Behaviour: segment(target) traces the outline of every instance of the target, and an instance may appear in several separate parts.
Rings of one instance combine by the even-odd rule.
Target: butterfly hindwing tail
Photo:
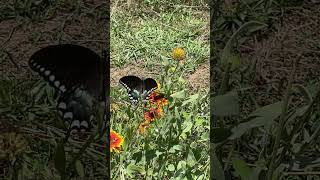
[[[72,96],[62,96],[58,99],[58,103],[57,108],[59,112],[65,121],[65,123],[70,130],[71,128],[71,132],[84,132],[88,131],[91,127],[93,116],[92,111],[86,107],[87,102],[83,102],[82,97],[78,98],[74,98],[74,96],[70,95]]]

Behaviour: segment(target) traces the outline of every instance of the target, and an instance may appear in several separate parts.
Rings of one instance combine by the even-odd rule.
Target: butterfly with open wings
[[[128,75],[130,76],[125,76],[121,78],[120,77],[119,83],[123,85],[127,90],[130,101],[131,100],[133,104],[137,104],[140,98],[143,100],[148,100],[149,96],[152,92],[158,88],[158,84],[157,84],[156,80],[152,79],[153,78],[141,79],[136,76]]]

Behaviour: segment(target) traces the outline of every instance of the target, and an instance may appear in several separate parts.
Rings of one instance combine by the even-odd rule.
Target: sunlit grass
[[[142,68],[149,72],[154,72],[152,78],[160,82],[161,86],[160,92],[168,99],[168,104],[163,107],[163,112],[160,118],[155,119],[145,130],[143,134],[139,133],[139,125],[144,122],[144,113],[150,109],[141,104],[136,107],[131,105],[125,88],[119,84],[111,88],[111,113],[111,127],[125,138],[121,152],[112,154],[111,158],[112,172],[112,179],[161,179],[170,178],[209,179],[209,106],[208,89],[203,91],[190,91],[190,86],[186,76],[190,74],[200,65],[209,61],[209,41],[208,37],[209,27],[209,12],[196,10],[189,8],[176,7],[175,9],[161,11],[157,15],[145,13],[137,15],[133,12],[129,16],[127,11],[119,8],[112,14],[111,23],[111,66],[121,67],[133,64],[138,68]],[[172,49],[183,47],[185,54],[184,61],[180,62],[172,57]]]

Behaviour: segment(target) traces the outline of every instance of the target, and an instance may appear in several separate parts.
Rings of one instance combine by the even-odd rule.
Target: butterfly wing
[[[151,78],[146,78],[148,79],[144,79],[143,82],[143,97],[144,99],[148,99],[150,94],[152,94],[150,93],[157,89],[158,85],[156,81],[155,80]]]
[[[62,45],[51,45],[39,50],[32,55],[29,61],[29,65],[33,70],[37,72],[52,86],[58,90],[61,94],[60,98],[58,100],[58,109],[62,112],[62,116],[67,120],[70,125],[70,128],[87,130],[90,126],[90,118],[92,114],[92,101],[103,101],[102,97],[103,83],[103,68],[106,64],[99,55],[87,48],[81,46],[68,44]]]
[[[123,76],[119,81],[119,83],[123,85],[127,90],[129,97],[129,98],[135,105],[138,102],[140,94],[141,94],[142,90],[142,81],[139,77],[135,76]]]

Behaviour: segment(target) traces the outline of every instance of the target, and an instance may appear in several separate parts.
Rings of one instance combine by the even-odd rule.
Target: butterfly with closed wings
[[[120,77],[119,83],[123,85],[127,90],[129,98],[135,106],[136,105],[141,97],[143,100],[147,100],[152,92],[158,88],[158,84],[157,83],[154,79],[150,78],[144,79],[143,80],[136,76],[128,75],[130,76],[125,76],[121,78]]]
[[[66,44],[60,45],[51,45],[39,50],[32,55],[29,61],[29,65],[31,69],[39,73],[49,84],[55,88],[59,95],[57,107],[68,125],[71,132],[86,132],[91,128],[94,120],[94,109],[97,103],[105,104],[105,100],[103,94],[105,77],[103,77],[109,73],[105,74],[106,62],[100,56],[90,49],[78,45]]]

